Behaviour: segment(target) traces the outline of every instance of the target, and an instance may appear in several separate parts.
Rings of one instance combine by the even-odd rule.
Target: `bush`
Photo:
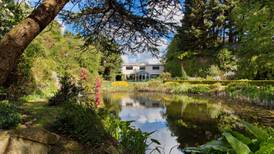
[[[151,80],[148,82],[148,86],[152,88],[155,87],[160,87],[158,86],[162,85],[162,81],[154,79],[155,80]]]
[[[150,134],[151,133],[145,133],[138,129],[136,129],[130,126],[131,122],[126,121],[122,121],[117,117],[111,114],[107,111],[100,112],[100,114],[103,119],[106,130],[113,137],[121,144],[123,149],[128,153],[145,153],[148,147],[148,145],[147,141]],[[150,140],[153,141],[155,140]]]
[[[236,63],[235,56],[234,57],[232,51],[227,50],[229,49],[223,48],[225,49],[221,49],[218,54],[217,57],[219,64],[219,65],[222,70],[229,71],[236,71],[237,67]]]
[[[20,121],[21,120],[20,118],[20,114],[19,114],[16,106],[7,101],[0,101],[0,129],[8,129],[14,127],[16,127]]]
[[[176,94],[189,93],[197,94],[198,93],[206,93],[210,92],[210,88],[209,85],[205,84],[194,84],[184,83],[182,84],[181,84],[178,86],[171,88],[171,92]]]
[[[164,86],[168,88],[172,88],[180,86],[180,83],[174,82],[166,82],[165,81]]]
[[[77,85],[74,81],[73,83],[72,77],[67,74],[65,74],[61,79],[61,88],[53,97],[49,99],[49,105],[59,105],[68,102],[69,100],[84,94],[84,89],[81,85]]]
[[[120,145],[121,145],[124,150],[130,153],[144,153],[148,145],[147,146],[146,140],[149,135],[140,131],[130,127],[130,123],[121,121],[119,118],[112,115],[107,111],[102,109],[98,111],[94,106],[94,102],[87,99],[83,99],[78,97],[79,93],[85,93],[84,88],[77,86],[71,82],[69,77],[65,76],[62,80],[62,87],[59,95],[54,96],[56,104],[63,104],[63,110],[55,123],[53,127],[56,131],[66,134],[76,139],[81,143],[93,146],[111,142],[112,144],[115,138]]]
[[[206,93],[210,92],[210,90],[209,85],[196,85],[192,86],[191,88],[189,88],[188,92],[191,93],[197,94],[198,93]]]
[[[164,72],[160,74],[160,79],[164,81],[167,81],[172,79],[171,73],[167,72]]]
[[[208,73],[209,75],[214,77],[222,75],[221,74],[221,72],[218,66],[212,65],[211,65],[208,71]]]
[[[140,129],[135,129],[130,126],[130,122],[122,121],[107,111],[103,109],[98,111],[89,103],[84,102],[80,102],[76,100],[71,100],[64,105],[64,109],[54,126],[54,129],[65,134],[67,134],[78,140],[81,143],[92,146],[101,144],[116,140],[119,144],[123,150],[129,153],[145,153],[148,147],[147,140],[150,134],[148,133],[143,133]]]
[[[79,102],[75,99],[71,99],[66,103],[64,105],[64,109],[54,126],[55,130],[56,130],[65,134],[67,134],[75,138],[80,142],[84,144],[91,145],[97,145],[102,143],[107,139],[109,138],[105,130],[100,118],[96,112],[92,107],[88,105],[84,102]]]

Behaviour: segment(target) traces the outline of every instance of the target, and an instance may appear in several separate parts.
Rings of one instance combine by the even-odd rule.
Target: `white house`
[[[139,63],[141,64],[135,63],[137,64],[123,64],[122,67],[122,74],[124,79],[127,80],[132,80],[139,81],[146,80],[157,77],[164,71],[164,65],[162,64],[151,64]]]

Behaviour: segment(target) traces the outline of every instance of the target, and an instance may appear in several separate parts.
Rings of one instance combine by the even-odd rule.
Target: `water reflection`
[[[158,94],[144,94],[146,93],[132,94],[117,93],[113,94],[104,95],[104,103],[107,108],[119,115],[122,120],[129,121],[135,121],[131,124],[145,132],[150,132],[157,131],[150,137],[160,141],[162,149],[162,153],[170,153],[174,154],[181,153],[180,149],[187,146],[197,146],[217,137],[220,133],[220,128],[237,118],[236,114],[238,114],[245,119],[249,119],[248,109],[244,110],[244,114],[240,114],[234,106],[230,104],[228,105],[223,101],[201,98],[185,96],[166,96]],[[272,116],[268,121],[273,122]],[[265,114],[268,112],[261,109]],[[152,150],[155,145],[151,145]]]

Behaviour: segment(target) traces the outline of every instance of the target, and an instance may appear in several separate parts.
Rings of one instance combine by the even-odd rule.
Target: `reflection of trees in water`
[[[105,94],[103,97],[103,102],[105,106],[105,108],[109,110],[111,112],[115,113],[115,115],[118,115],[119,114],[121,110],[121,106],[120,103],[121,99],[119,99],[119,96],[117,99],[113,98],[111,94]]]
[[[177,136],[177,140],[180,145],[180,147],[193,146],[205,143],[220,134],[219,130],[222,128],[233,125],[239,116],[243,119],[245,119],[250,122],[260,120],[258,118],[254,120],[251,118],[257,116],[262,117],[267,116],[271,118],[266,110],[267,109],[258,108],[261,110],[256,110],[256,107],[246,104],[231,103],[226,100],[222,99],[208,98],[199,97],[179,96],[173,96],[154,93],[140,93],[136,94],[120,93],[112,93],[114,94],[104,95],[103,100],[106,108],[114,112],[118,115],[122,109],[122,105],[135,107],[156,108],[164,108],[164,110],[161,110],[161,115],[166,116],[167,123],[170,130],[174,136]],[[273,125],[273,118],[272,123]],[[271,125],[271,119],[270,122]]]
[[[213,108],[206,103],[202,103],[188,102],[184,103],[184,102],[179,103],[179,102],[167,104],[167,122],[170,129],[174,134],[174,135],[178,137],[177,140],[180,144],[180,147],[193,146],[202,144],[208,141],[213,138],[214,138],[215,135],[219,133],[218,126],[218,121],[214,116],[213,118],[211,113],[214,108]]]

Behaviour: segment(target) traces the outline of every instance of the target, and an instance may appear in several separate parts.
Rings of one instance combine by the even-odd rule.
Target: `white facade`
[[[129,80],[136,80],[134,81],[146,80],[157,77],[164,71],[164,65],[162,64],[125,64],[123,65],[122,66],[122,73],[124,77],[124,79]]]

